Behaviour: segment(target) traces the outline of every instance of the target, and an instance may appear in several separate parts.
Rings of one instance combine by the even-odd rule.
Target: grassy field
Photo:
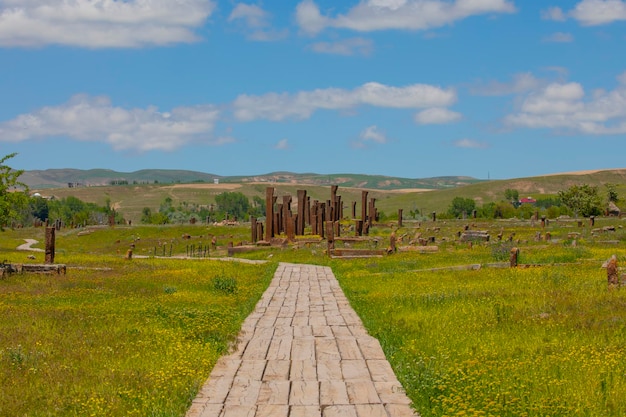
[[[16,274],[0,280],[0,384],[0,416],[182,416],[219,356],[225,353],[234,339],[243,320],[253,308],[272,276],[275,265],[259,266],[213,261],[186,261],[171,259],[135,259],[127,262],[120,255],[108,255],[106,246],[84,240],[73,234],[59,237],[57,260],[70,266],[67,275]],[[15,252],[13,245],[29,234],[27,230],[3,233],[0,258],[16,262],[26,258],[26,254]]]
[[[330,265],[369,332],[379,339],[398,376],[421,416],[622,416],[626,414],[626,297],[624,290],[608,291],[602,263],[615,253],[620,263],[626,262],[623,222],[618,219],[597,219],[596,229],[612,226],[615,232],[593,232],[586,222],[580,228],[576,221],[551,222],[546,229],[526,221],[513,220],[473,223],[458,221],[410,223],[395,232],[406,241],[417,233],[435,237],[439,250],[433,253],[403,252],[381,258],[354,260],[328,259],[323,243],[283,248],[269,248],[239,256],[270,261],[264,265],[248,265],[198,259],[153,258],[154,254],[186,255],[189,245],[207,245],[209,235],[218,237],[218,248],[211,250],[210,256],[225,256],[225,244],[249,239],[246,227],[150,226],[59,230],[57,234],[57,262],[69,265],[67,275],[16,274],[0,280],[0,416],[182,416],[216,359],[228,349],[241,323],[265,289],[279,261]],[[43,241],[43,230],[30,228],[4,231],[0,240],[0,260],[15,262],[42,262],[43,254],[34,252],[35,260],[14,249],[28,237]],[[458,241],[458,233],[466,226],[503,235],[503,241],[469,244]],[[511,246],[520,247],[520,263],[534,265],[530,268],[496,268],[490,265],[507,261]],[[381,239],[377,246],[386,247],[391,228],[375,227],[370,234]],[[480,263],[480,270],[448,270],[444,268]],[[131,262],[122,258],[133,244],[135,257]],[[534,239],[548,230],[553,238],[549,241]]]
[[[626,414],[626,366],[624,362],[626,355],[626,294],[622,291],[607,292],[605,272],[598,269],[598,262],[583,262],[578,265],[521,269],[484,269],[477,271],[414,272],[409,269],[411,260],[390,262],[386,260],[377,263],[363,262],[360,268],[345,264],[335,269],[346,294],[371,334],[379,339],[399,378],[422,416],[619,416]]]

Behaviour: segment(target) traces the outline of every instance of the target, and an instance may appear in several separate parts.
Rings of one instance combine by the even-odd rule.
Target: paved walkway
[[[330,268],[310,265],[285,264],[281,262],[269,287],[251,315],[245,321],[242,327],[236,351],[220,359],[188,411],[186,417],[408,417],[416,415],[409,406],[410,402],[393,372],[377,340],[367,334],[359,318],[349,304]]]

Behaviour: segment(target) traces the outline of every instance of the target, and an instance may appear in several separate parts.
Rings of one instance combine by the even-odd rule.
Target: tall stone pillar
[[[55,256],[55,227],[47,227],[45,230],[45,264],[53,264]]]
[[[268,241],[274,236],[273,222],[274,222],[274,187],[266,187],[266,213],[265,236],[265,240]]]
[[[298,207],[296,229],[296,235],[304,235],[305,225],[305,208],[307,201],[307,194],[306,190],[297,190]]]

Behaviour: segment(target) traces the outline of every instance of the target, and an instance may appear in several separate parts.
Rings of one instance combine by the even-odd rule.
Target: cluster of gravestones
[[[292,212],[292,206],[293,200],[291,195],[282,195],[282,202],[278,202],[274,187],[266,187],[266,218],[264,224],[252,216],[251,221],[251,240],[255,243],[263,240],[269,242],[276,236],[283,234],[291,241],[297,236],[305,236],[305,230],[310,229],[310,233],[324,238],[331,230],[334,236],[339,236],[341,231],[339,221],[344,218],[343,206],[341,196],[337,195],[338,185],[332,185],[330,199],[324,202],[311,199],[306,190],[297,190],[297,213]],[[361,198],[361,217],[357,219],[356,212],[357,202],[352,202],[351,218],[355,220],[355,236],[367,235],[373,223],[378,217],[375,198],[368,199],[368,191],[362,191]]]

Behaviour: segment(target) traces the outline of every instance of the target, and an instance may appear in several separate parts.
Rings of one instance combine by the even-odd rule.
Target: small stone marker
[[[392,231],[391,235],[390,236],[390,245],[388,249],[388,252],[389,254],[394,253],[397,251],[396,242],[397,240],[395,231]]]
[[[518,259],[520,250],[516,247],[513,247],[510,252],[510,267],[513,268],[517,267],[518,265]]]
[[[607,275],[608,285],[609,289],[619,288],[619,275],[618,268],[617,259],[616,255],[612,255],[610,259],[607,264]]]

